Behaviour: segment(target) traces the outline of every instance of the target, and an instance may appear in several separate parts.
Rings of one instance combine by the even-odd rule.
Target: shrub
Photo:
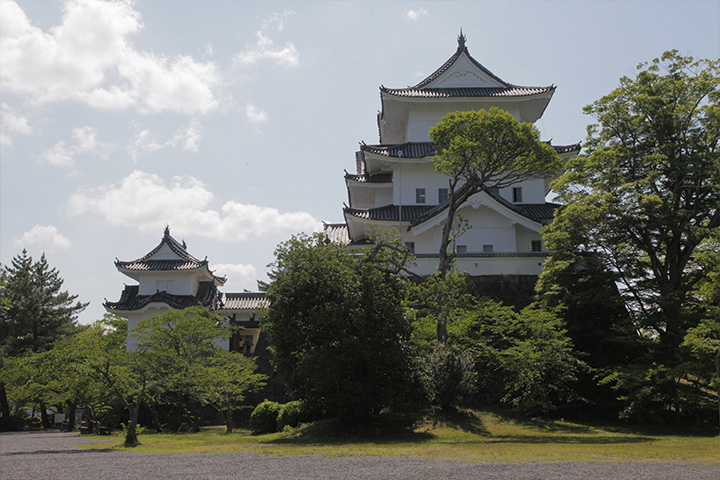
[[[276,402],[266,400],[259,404],[252,413],[250,417],[250,423],[252,431],[255,434],[272,433],[278,431],[278,418],[281,408],[280,404]]]
[[[424,367],[425,373],[425,386],[428,397],[432,405],[445,409],[449,409],[457,405],[461,398],[472,393],[475,383],[475,374],[473,370],[473,363],[472,356],[466,351],[462,351],[441,344],[437,346],[431,354],[426,358]]]
[[[278,430],[282,431],[287,426],[294,428],[304,421],[307,421],[307,411],[302,401],[292,401],[280,406],[281,408],[277,420],[277,424]]]

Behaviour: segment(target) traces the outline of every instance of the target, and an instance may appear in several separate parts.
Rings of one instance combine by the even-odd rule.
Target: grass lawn
[[[143,434],[139,437],[142,444],[131,450],[136,452],[193,453],[249,452],[261,455],[282,455],[315,454],[330,456],[395,456],[475,462],[577,461],[582,462],[659,462],[688,461],[720,464],[720,437],[710,432],[682,432],[652,429],[630,431],[624,428],[596,427],[560,421],[520,421],[487,412],[468,412],[449,417],[441,421],[427,421],[412,432],[355,436],[324,435],[322,423],[303,426],[297,429],[268,435],[251,435],[248,430],[239,429],[226,435],[224,427],[208,427],[196,434]],[[97,449],[125,450],[120,438],[110,442],[87,444],[84,448]]]

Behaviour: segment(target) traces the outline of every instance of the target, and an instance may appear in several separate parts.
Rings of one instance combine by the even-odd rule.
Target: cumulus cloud
[[[14,108],[3,102],[0,106],[0,146],[12,146],[13,142],[13,135],[17,134],[22,135],[29,135],[33,133],[33,129],[28,123],[27,118],[17,113]]]
[[[418,20],[421,16],[427,15],[429,13],[427,9],[421,8],[417,10],[412,10],[412,9],[407,12],[407,18],[412,21]]]
[[[263,110],[249,103],[246,107],[246,115],[251,122],[256,123],[263,123],[267,121],[268,117],[266,111]]]
[[[91,153],[105,159],[109,158],[109,153],[115,148],[114,144],[97,141],[97,130],[88,126],[83,127],[77,127],[73,129],[72,137],[76,142],[71,145],[67,145],[65,141],[58,142],[52,147],[41,154],[41,158],[51,165],[67,168],[75,166],[75,157],[78,155]]]
[[[253,66],[263,60],[269,60],[285,67],[295,67],[299,66],[299,55],[297,50],[291,42],[286,43],[283,48],[278,48],[274,46],[274,42],[261,30],[255,32],[256,39],[256,43],[247,47],[247,49],[236,54],[233,61],[243,66]]]
[[[133,160],[136,161],[145,153],[151,153],[164,148],[172,148],[195,152],[199,151],[199,144],[203,130],[200,122],[193,120],[185,127],[181,127],[175,132],[171,138],[165,140],[161,140],[159,135],[149,129],[144,129],[136,134],[132,145],[130,148],[130,153]]]
[[[224,241],[244,241],[251,237],[260,237],[269,233],[311,231],[318,228],[319,222],[306,212],[281,212],[274,208],[228,201],[218,211],[208,208],[214,196],[202,182],[190,176],[175,176],[168,182],[159,176],[136,170],[118,184],[78,190],[68,199],[67,210],[70,215],[94,214],[101,217],[105,223],[115,226],[133,226],[142,232],[152,233],[168,224],[173,225],[173,231],[179,234],[192,234]]]
[[[183,55],[168,57],[151,52],[135,50],[128,38],[143,28],[139,12],[133,9],[132,1],[65,0],[61,24],[44,31],[32,24],[22,9],[12,0],[1,0],[3,14],[0,18],[0,85],[4,90],[27,97],[33,101],[41,103],[76,101],[98,109],[120,110],[132,108],[144,113],[171,111],[190,113],[207,113],[220,105],[215,92],[221,81],[220,73],[212,62],[196,62],[192,57]]]
[[[44,250],[50,252],[57,250],[67,250],[72,246],[71,241],[66,237],[58,232],[57,228],[51,225],[45,226],[37,224],[32,229],[22,234],[20,238],[15,239],[14,243],[16,247],[21,247],[38,246]]]

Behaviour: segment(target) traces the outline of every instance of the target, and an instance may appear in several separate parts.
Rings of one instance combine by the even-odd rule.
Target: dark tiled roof
[[[350,174],[346,172],[345,179],[351,180],[363,183],[392,183],[392,173],[384,173],[372,175],[364,174],[359,175],[357,174]]]
[[[169,234],[169,227],[166,227],[161,241],[154,249],[144,256],[138,259],[131,261],[124,261],[116,260],[115,264],[119,268],[130,270],[142,271],[149,270],[189,270],[199,268],[208,264],[207,260],[200,261],[188,253],[185,245],[178,242]],[[151,257],[157,253],[164,245],[167,245],[174,253],[181,258],[178,260],[151,260]]]
[[[361,145],[361,151],[389,157],[401,158],[423,158],[427,156],[431,156],[435,154],[435,144],[432,142],[407,142],[407,143],[391,145]]]
[[[369,209],[359,209],[348,207],[344,208],[344,213],[358,218],[379,221],[399,221],[400,213],[402,209],[402,221],[414,222],[415,220],[424,216],[426,212],[434,208],[431,206],[425,206],[411,205],[399,207],[395,205],[388,205],[386,206]]]
[[[360,153],[367,152],[388,157],[419,158],[423,158],[429,156],[434,156],[436,152],[436,145],[432,142],[408,142],[408,143],[388,145],[372,145],[362,144]],[[567,153],[580,150],[581,146],[579,143],[570,145],[551,145],[558,154]]]
[[[224,310],[255,310],[269,306],[264,292],[241,292],[239,293],[223,293],[221,296],[221,304],[220,308]]]
[[[426,98],[445,98],[468,97],[518,97],[535,95],[554,91],[556,87],[552,86],[544,87],[528,87],[511,85],[503,88],[439,88],[417,89],[412,88],[396,89],[389,89],[385,87],[381,87],[381,91],[390,95],[401,97]]]
[[[350,243],[350,239],[349,234],[348,227],[346,223],[327,223],[323,222],[323,232],[326,239],[326,243],[330,243],[330,242],[342,245],[346,245]]]
[[[579,143],[575,143],[577,144],[565,145],[552,145],[555,150],[559,154],[574,152],[579,152],[581,148],[581,144]]]
[[[118,302],[110,302],[106,301],[104,305],[108,310],[115,311],[128,311],[139,310],[151,303],[164,303],[175,309],[183,309],[188,307],[200,305],[212,309],[217,309],[219,305],[218,290],[212,282],[200,282],[197,296],[187,295],[176,295],[170,294],[164,291],[149,295],[138,295],[139,289],[138,285],[125,286],[125,287]]]

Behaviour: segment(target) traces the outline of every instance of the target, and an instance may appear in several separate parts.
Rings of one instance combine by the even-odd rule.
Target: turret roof
[[[475,97],[522,97],[552,92],[557,88],[553,85],[542,87],[514,85],[504,81],[494,74],[470,55],[465,42],[466,38],[461,32],[458,38],[458,47],[454,55],[449,58],[446,62],[430,75],[415,85],[400,89],[392,89],[381,86],[381,92],[391,95],[401,97],[430,98]],[[471,63],[475,67],[492,80],[498,86],[444,88],[437,88],[430,86],[452,68],[462,57],[466,57]]]
[[[115,265],[119,270],[134,271],[184,271],[205,268],[212,274],[209,269],[207,257],[202,261],[192,256],[188,251],[184,241],[180,243],[170,235],[170,231],[169,226],[166,226],[162,240],[154,249],[142,257],[131,261],[121,261],[116,259]],[[175,254],[176,258],[153,258],[165,246]],[[212,275],[220,284],[224,284],[226,280],[225,278]]]

